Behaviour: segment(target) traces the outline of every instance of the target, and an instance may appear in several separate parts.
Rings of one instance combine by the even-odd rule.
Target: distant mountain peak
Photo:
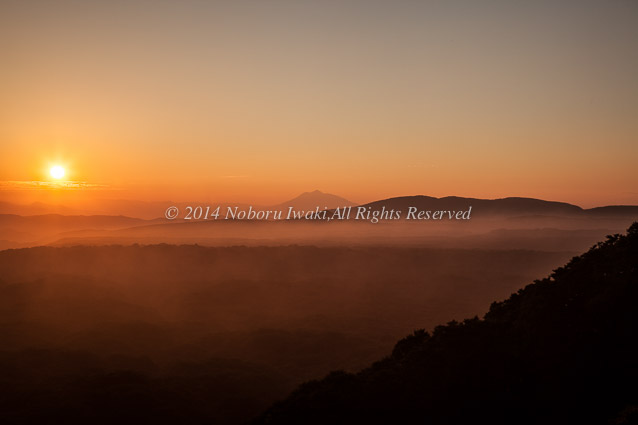
[[[282,208],[293,207],[296,209],[305,210],[314,209],[318,207],[321,209],[325,208],[332,209],[340,207],[356,205],[354,203],[342,197],[315,189],[310,192],[304,192],[296,197],[275,206]]]

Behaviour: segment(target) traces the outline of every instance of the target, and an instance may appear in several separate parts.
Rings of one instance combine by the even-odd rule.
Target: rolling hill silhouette
[[[555,271],[547,278],[534,282],[502,302],[494,303],[483,319],[476,318],[436,327],[432,333],[420,330],[398,342],[391,355],[358,373],[334,372],[322,380],[305,383],[285,400],[275,405],[255,422],[259,424],[399,424],[416,423],[439,424],[563,424],[599,423],[634,424],[638,422],[638,337],[638,223],[634,223],[625,235],[613,235]]]
[[[112,229],[130,227],[153,223],[154,221],[123,216],[105,215],[69,215],[51,214],[28,216],[23,216],[12,214],[0,214],[0,228],[7,228],[23,226],[38,230],[42,227],[45,228],[53,227],[58,231],[81,228]]]
[[[398,205],[407,210],[407,206],[415,206],[421,209],[438,210],[453,210],[466,209],[471,205],[475,214],[486,215],[490,214],[503,215],[534,215],[538,214],[547,215],[563,215],[578,214],[583,210],[579,207],[571,204],[560,202],[554,202],[530,198],[514,197],[493,200],[485,199],[467,198],[451,196],[440,198],[435,198],[424,196],[412,196],[408,197],[392,198],[386,201],[376,201],[373,205]]]
[[[27,216],[12,214],[0,214],[0,249],[21,247],[25,244],[38,245],[49,242],[52,237],[56,239],[69,232],[75,232],[86,233],[92,231],[105,231],[143,226],[158,222],[158,220],[146,220],[124,216],[102,215],[72,215],[50,214]]]
[[[632,216],[638,218],[638,206],[609,206],[586,209],[567,203],[520,197],[510,197],[499,199],[482,199],[451,196],[439,198],[419,195],[413,196],[395,197],[362,205],[376,210],[382,208],[406,211],[411,206],[424,210],[465,210],[471,205],[473,217],[498,216],[534,216],[538,215],[545,216]]]

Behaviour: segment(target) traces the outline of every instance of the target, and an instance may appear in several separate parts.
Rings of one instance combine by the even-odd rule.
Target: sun
[[[65,169],[61,166],[58,165],[51,167],[50,172],[51,177],[55,179],[59,179],[63,178],[65,174]]]

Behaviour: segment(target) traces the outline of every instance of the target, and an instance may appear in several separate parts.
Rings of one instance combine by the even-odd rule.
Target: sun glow
[[[63,178],[65,174],[65,169],[61,166],[58,165],[51,167],[50,172],[51,177],[55,179],[59,179]]]

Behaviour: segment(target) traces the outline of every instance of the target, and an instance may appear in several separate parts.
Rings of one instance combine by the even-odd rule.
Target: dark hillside
[[[638,223],[634,223],[625,235],[613,235],[552,273],[549,277],[529,285],[505,301],[493,304],[483,320],[476,318],[436,327],[431,334],[421,330],[397,343],[391,355],[359,373],[333,372],[322,380],[305,383],[284,401],[274,406],[255,422],[261,424],[384,424],[418,423],[431,424],[530,424],[636,423],[638,411],[638,289]]]

